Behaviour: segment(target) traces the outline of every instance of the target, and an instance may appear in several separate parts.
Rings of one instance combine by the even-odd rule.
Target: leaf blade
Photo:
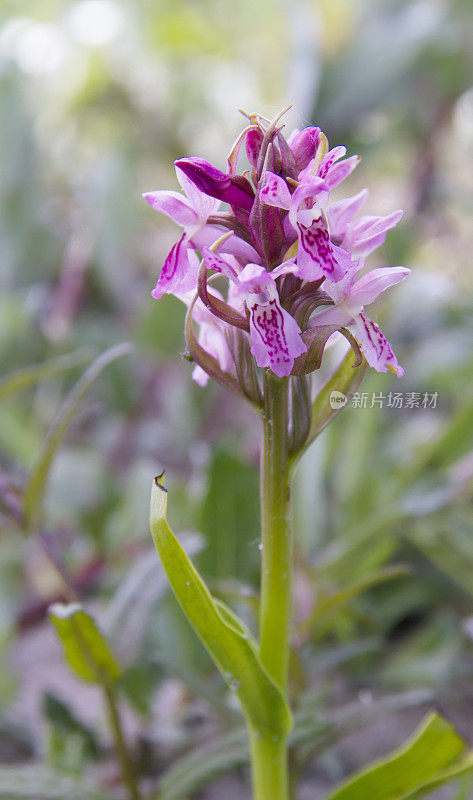
[[[76,413],[83,398],[95,380],[106,367],[118,358],[133,351],[129,343],[123,343],[110,348],[102,353],[86,370],[65,399],[49,432],[39,456],[32,469],[23,496],[23,510],[27,526],[39,524],[42,517],[44,496],[51,466],[58,448]]]
[[[122,672],[121,668],[92,617],[77,603],[66,604],[56,603],[49,607],[49,617],[56,630],[58,636],[62,645],[65,659],[72,670],[84,681],[107,687],[117,682],[121,676]]]
[[[389,755],[356,773],[327,796],[324,800],[363,800],[368,797],[372,800],[408,800],[408,798],[419,797],[431,787],[436,786],[438,781],[444,782],[466,772],[463,759],[457,764],[455,763],[465,749],[465,743],[447,721],[436,713],[430,713],[403,746]],[[468,759],[473,769],[473,761],[470,755]]]
[[[151,499],[150,523],[153,540],[174,593],[186,616],[230,687],[239,698],[244,714],[253,730],[262,735],[285,735],[290,728],[291,720],[290,711],[279,689],[268,675],[261,664],[250,634],[232,612],[222,613],[222,606],[214,601],[207,587],[166,522],[167,492],[157,479],[153,483]]]

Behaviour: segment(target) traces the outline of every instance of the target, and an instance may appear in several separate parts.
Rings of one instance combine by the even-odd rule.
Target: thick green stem
[[[264,388],[263,440],[261,455],[261,489],[262,563],[260,629],[260,654],[263,665],[285,695],[287,690],[291,604],[292,558],[292,528],[290,512],[290,483],[288,449],[288,397],[289,381],[266,373]],[[253,783],[255,800],[288,800],[287,754],[287,743],[284,739],[272,737],[262,738],[252,740]]]
[[[285,740],[274,741],[270,738],[251,738],[251,754],[253,769],[253,800],[287,800],[289,796],[288,791],[287,758],[287,744]]]
[[[120,717],[114,693],[110,688],[104,686],[104,694],[110,727],[113,735],[117,757],[120,763],[122,773],[123,781],[127,788],[129,800],[141,800],[132,763],[122,729]]]

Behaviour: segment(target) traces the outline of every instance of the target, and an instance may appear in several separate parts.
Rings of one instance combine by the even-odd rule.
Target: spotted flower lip
[[[364,314],[364,306],[371,304],[383,291],[405,279],[410,272],[408,268],[402,267],[380,268],[374,269],[358,278],[357,276],[364,262],[360,259],[342,281],[335,283],[325,281],[324,290],[334,300],[334,304],[317,312],[310,323],[313,327],[322,325],[335,324],[342,326],[355,324],[357,337],[368,363],[379,371],[393,370],[400,376],[404,373],[397,361],[390,345],[377,325]]]
[[[240,270],[237,263],[231,256],[220,256],[207,249],[203,249],[202,253],[206,268],[219,272],[235,284],[236,294],[249,310],[251,351],[259,367],[269,367],[279,378],[290,375],[296,358],[308,349],[301,337],[301,331],[296,321],[280,304],[276,282],[277,278],[294,272],[296,268],[292,258],[270,272],[260,265],[250,263]]]
[[[167,216],[183,230],[166,258],[152,295],[158,299],[164,294],[173,294],[187,304],[186,333],[187,347],[197,364],[192,377],[203,386],[209,376],[258,405],[262,397],[257,368],[269,370],[280,378],[304,375],[320,367],[328,338],[339,329],[348,338],[360,363],[362,349],[368,363],[377,370],[403,374],[391,346],[377,324],[366,315],[365,309],[381,292],[405,279],[409,271],[406,267],[381,267],[364,273],[364,259],[384,241],[387,234],[400,220],[403,212],[397,210],[385,216],[358,215],[369,194],[367,189],[331,203],[332,190],[348,178],[361,159],[348,154],[341,144],[330,149],[325,133],[314,124],[284,137],[280,113],[272,121],[254,112],[230,149],[225,172],[201,157],[180,158],[174,163],[182,192],[171,190],[146,192],[143,196],[154,209]],[[239,174],[238,161],[243,151],[250,169]],[[354,326],[357,340],[346,326]],[[229,204],[221,210],[220,202]],[[197,336],[193,323],[200,329]]]
[[[325,215],[321,206],[326,204],[328,193],[326,182],[321,178],[308,174],[291,196],[286,181],[273,173],[266,173],[265,182],[261,192],[262,202],[287,210],[289,222],[297,233],[299,245],[298,252],[299,277],[310,281],[327,276],[336,281],[343,277],[351,261],[349,254],[334,246],[331,241]]]

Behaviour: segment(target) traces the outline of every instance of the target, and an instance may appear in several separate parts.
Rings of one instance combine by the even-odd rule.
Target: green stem
[[[122,773],[123,781],[127,788],[129,800],[141,800],[137,785],[133,766],[123,732],[119,712],[113,691],[108,687],[104,687],[104,694],[109,722],[113,737],[117,756],[120,763]]]
[[[251,738],[251,754],[253,769],[253,800],[287,800],[288,796],[287,753],[287,742],[283,740],[274,741],[263,737],[259,739]]]
[[[261,458],[261,488],[262,563],[260,627],[260,654],[263,665],[285,695],[287,690],[291,604],[292,562],[292,528],[290,514],[290,475],[288,451],[288,400],[289,380],[277,378],[269,372],[265,375],[264,390],[263,436]],[[253,786],[255,800],[288,800],[287,740],[261,737],[252,741]]]

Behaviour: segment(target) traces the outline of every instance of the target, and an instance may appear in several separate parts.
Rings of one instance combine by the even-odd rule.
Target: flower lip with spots
[[[364,307],[374,301],[381,293],[405,279],[411,270],[402,266],[373,269],[358,278],[357,276],[363,265],[363,259],[359,259],[342,281],[335,283],[326,280],[323,286],[324,290],[334,301],[334,305],[317,312],[310,322],[311,327],[330,324],[336,324],[342,327],[355,323],[358,340],[369,364],[379,371],[395,370],[398,375],[403,375],[402,368],[398,364],[391,347],[377,325],[364,315]]]
[[[234,283],[237,294],[246,305],[249,311],[251,351],[259,367],[269,367],[279,378],[290,375],[296,358],[308,349],[302,339],[300,327],[290,313],[281,307],[275,278],[282,275],[294,273],[296,267],[293,259],[288,260],[270,273],[261,265],[249,263],[239,272],[229,256],[220,256],[204,247],[202,254],[206,267],[221,273]]]

